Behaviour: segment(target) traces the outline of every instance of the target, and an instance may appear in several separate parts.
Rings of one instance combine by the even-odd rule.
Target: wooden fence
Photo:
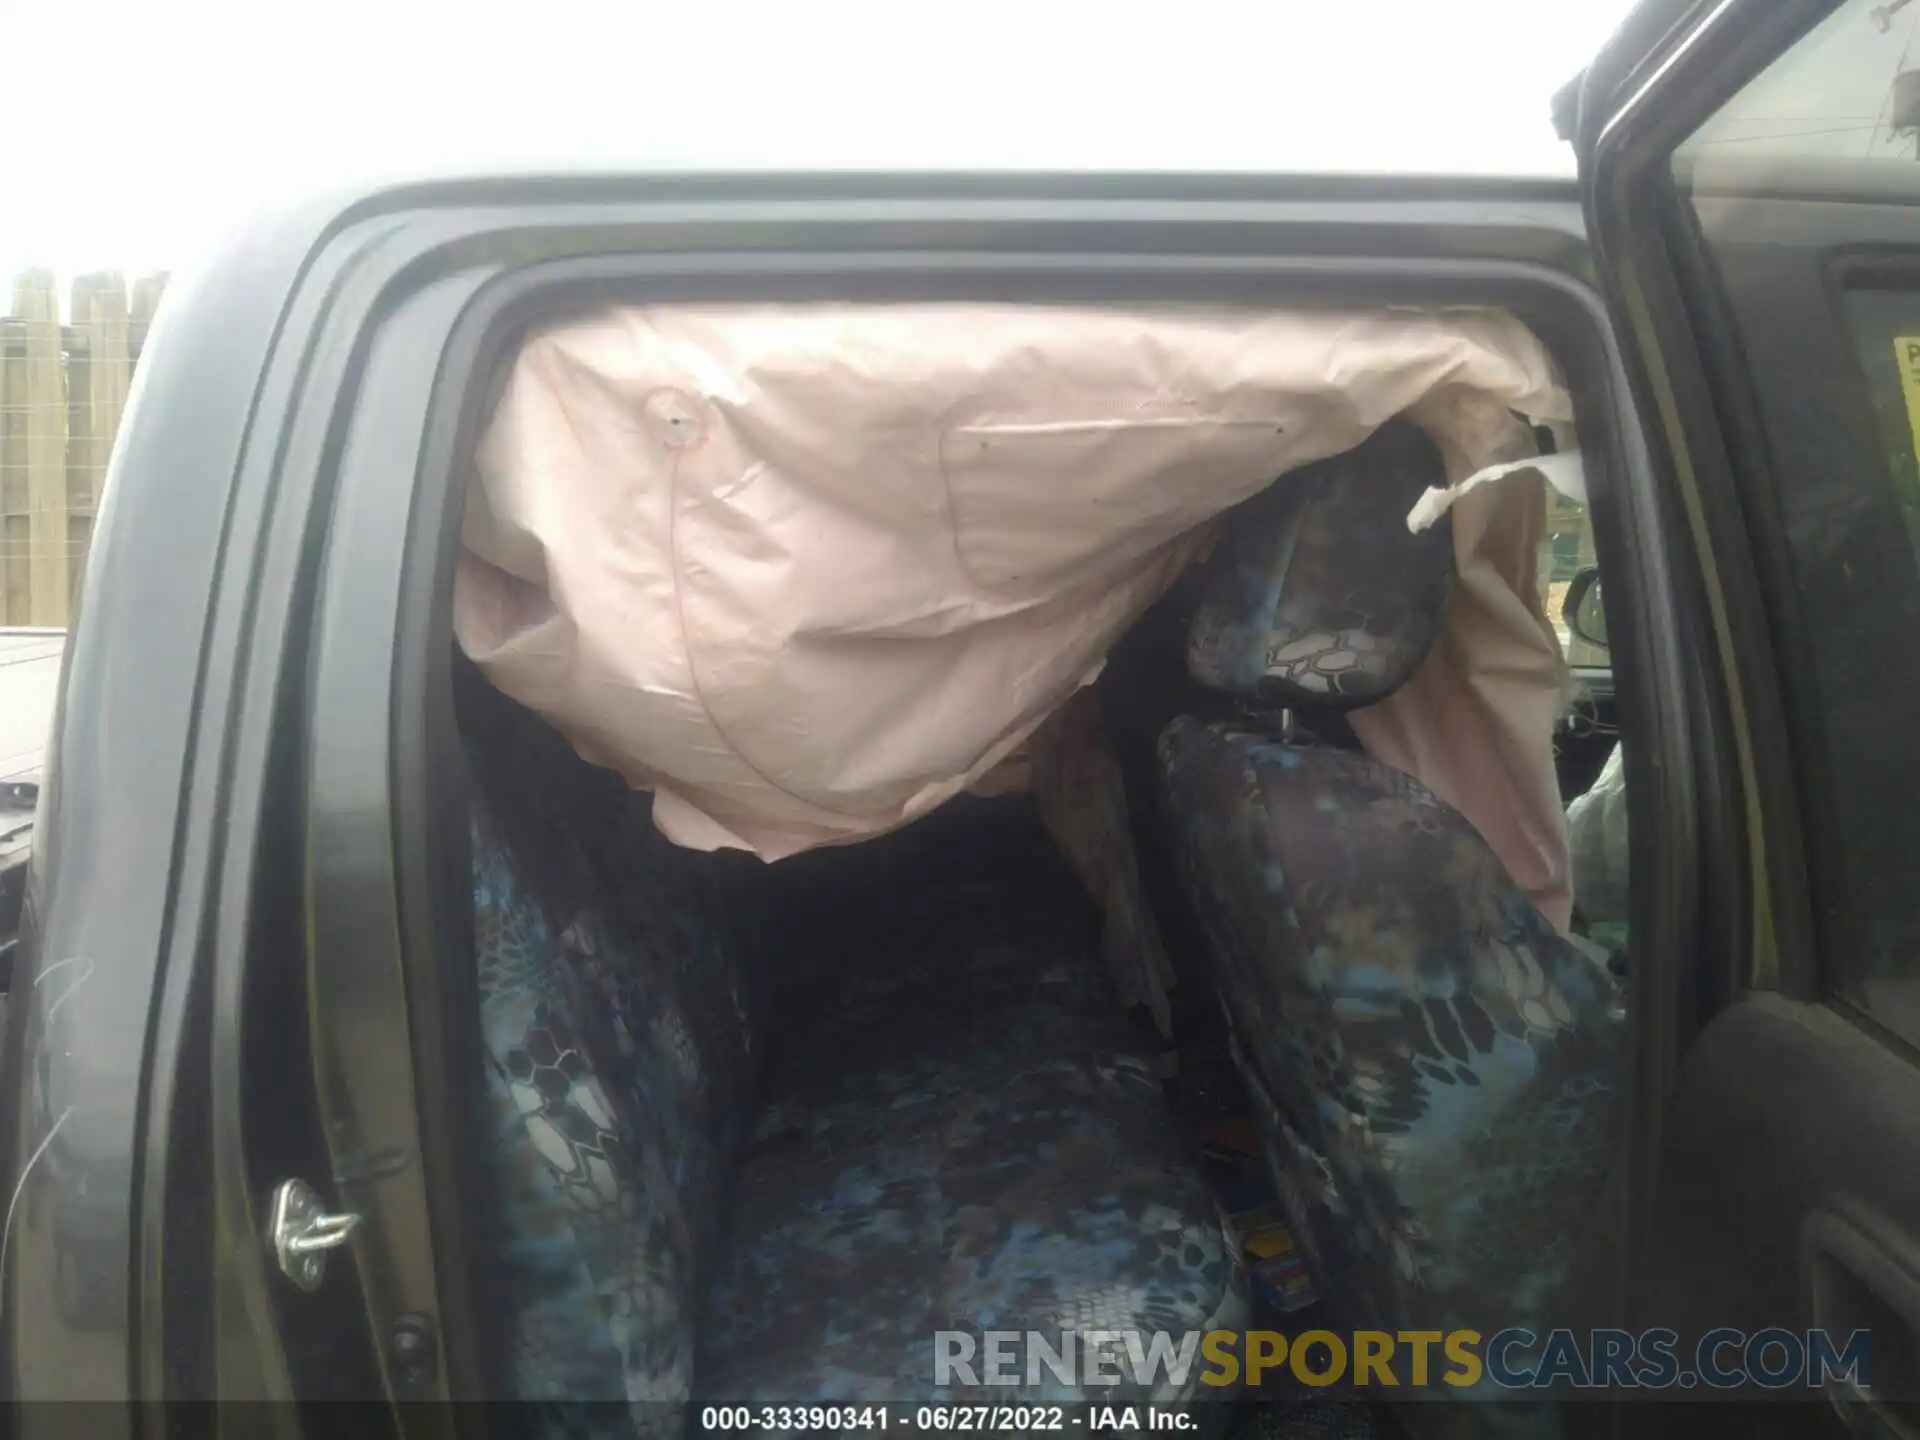
[[[63,324],[56,281],[49,271],[29,271],[15,280],[9,313],[0,320],[0,625],[62,627],[68,623],[90,540],[95,508],[139,353],[165,282],[165,276],[143,277],[131,286],[116,272],[76,277]]]

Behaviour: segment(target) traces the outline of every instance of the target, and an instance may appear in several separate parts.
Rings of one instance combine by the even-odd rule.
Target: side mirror
[[[1573,577],[1562,603],[1562,618],[1573,635],[1591,645],[1604,649],[1608,646],[1606,622],[1602,601],[1599,570],[1596,566],[1580,569]]]

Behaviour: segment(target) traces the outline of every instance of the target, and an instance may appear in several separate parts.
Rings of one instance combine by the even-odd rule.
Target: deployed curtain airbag
[[[457,639],[497,687],[549,718],[585,756],[656,792],[655,823],[682,846],[748,848],[769,859],[878,834],[989,778],[1075,690],[1095,677],[1110,645],[1209,540],[1211,519],[1303,464],[1349,449],[1401,412],[1435,439],[1451,481],[1534,452],[1528,421],[1567,425],[1572,409],[1539,342],[1513,318],[1488,312],[1258,313],[1219,310],[836,304],[813,306],[625,306],[547,327],[523,343],[478,450],[454,600]],[[1550,749],[1564,668],[1533,583],[1543,504],[1538,482],[1473,486],[1452,502],[1457,578],[1441,638],[1408,686],[1353,718],[1367,749],[1416,775],[1466,814],[1550,917],[1567,922],[1567,844]]]

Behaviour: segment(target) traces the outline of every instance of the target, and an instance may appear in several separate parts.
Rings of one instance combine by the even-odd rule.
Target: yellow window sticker
[[[1901,336],[1895,339],[1896,360],[1917,462],[1920,462],[1920,337]]]

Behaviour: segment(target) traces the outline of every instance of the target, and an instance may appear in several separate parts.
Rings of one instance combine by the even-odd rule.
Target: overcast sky
[[[972,0],[946,5],[896,0],[682,0],[682,4],[348,0],[296,7],[259,0],[0,0],[6,138],[0,152],[0,276],[36,262],[64,271],[180,266],[258,205],[360,176],[571,161],[646,166],[1164,168],[1569,173],[1572,158],[1551,132],[1548,101],[1619,21],[1628,0],[1184,0],[1051,3],[1047,0]]]

